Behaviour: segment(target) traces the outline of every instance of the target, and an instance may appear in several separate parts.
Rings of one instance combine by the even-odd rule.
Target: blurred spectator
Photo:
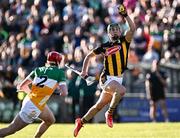
[[[37,18],[36,20],[35,17],[31,15],[32,16],[30,16],[26,19],[28,20],[28,24],[27,28],[32,29],[32,30],[34,37],[34,38],[38,38],[40,30],[40,26],[39,26]]]
[[[149,46],[147,51],[143,56],[142,61],[146,63],[152,63],[153,60],[157,60],[157,62],[160,58],[159,55],[154,49],[152,46]]]
[[[75,121],[75,117],[76,119],[80,114],[80,97],[79,84],[81,83],[78,83],[77,76],[78,78],[77,74],[73,73],[73,72],[69,70],[67,71],[67,75],[68,83],[67,81],[68,87],[68,96],[72,98],[72,102],[70,106],[71,106],[72,113],[72,117],[71,121],[73,122]]]
[[[76,8],[75,6],[75,14],[77,21],[77,23],[80,23],[83,16],[83,15],[87,14],[88,10],[88,6],[87,8],[86,3],[87,2],[79,0],[79,4],[78,4]]]
[[[36,49],[32,49],[32,56],[31,54],[32,58],[29,63],[29,65],[31,68],[35,68],[41,65],[42,65],[41,58],[41,53],[39,49],[37,47]]]
[[[137,78],[140,73],[140,67],[138,66],[139,60],[139,59],[134,49],[131,48],[129,52],[128,58],[128,62],[131,64],[133,68],[129,67],[128,67],[132,72],[133,77],[136,78]],[[137,65],[135,66],[132,65]]]
[[[81,27],[79,26],[77,26],[75,30],[75,32],[74,39],[72,40],[75,48],[78,47],[80,47],[80,44],[82,39],[86,39],[86,37],[83,33],[82,31],[83,31]]]
[[[65,55],[65,60],[68,61],[72,61],[73,59],[73,55],[74,51],[73,47],[74,48],[71,40],[70,39],[69,35],[64,35],[63,38],[63,42],[62,46],[63,52]]]
[[[160,57],[161,55],[162,46],[163,36],[163,24],[161,23],[154,22],[150,24],[150,31],[149,29],[151,36],[151,44],[154,49],[155,51],[156,49],[156,53],[157,51]]]
[[[81,108],[80,112],[81,110],[81,116],[87,113],[87,112],[90,108],[91,107],[94,105],[95,101],[95,95],[97,88],[97,86],[98,82],[94,83],[90,86],[87,86],[86,81],[82,79],[81,78],[80,88],[82,101],[81,105],[82,103],[80,110]],[[92,118],[91,120],[88,122],[92,122]]]
[[[2,85],[2,91],[4,95],[4,99],[5,98],[12,100],[14,104],[13,106],[15,110],[16,105],[18,104],[18,100],[17,95],[16,88],[13,84],[14,81],[16,77],[16,74],[10,65],[9,67],[8,65],[7,70],[4,70],[4,74],[5,74],[3,79],[1,80],[2,82],[1,81]]]
[[[134,36],[134,43],[135,47],[134,45],[136,53],[141,60],[143,56],[146,52],[147,50],[147,41],[142,28],[138,28]]]
[[[66,0],[66,5],[63,9],[63,16],[64,26],[64,30],[63,28],[64,33],[68,34],[72,34],[74,32],[76,25],[75,27],[76,23],[76,18],[74,14],[75,14],[75,10],[76,4],[73,4],[72,0]]]
[[[21,65],[27,68],[29,68],[29,63],[31,59],[31,47],[25,47],[24,45],[20,45],[19,50],[20,48],[20,56],[18,60],[18,65]]]
[[[18,73],[13,83],[16,88],[17,86],[18,85],[24,80],[27,75],[28,72],[22,67],[19,67],[17,73]],[[19,108],[20,107],[22,106],[22,102],[26,95],[26,93],[25,92],[21,92],[19,90],[17,96],[20,104]]]
[[[166,105],[165,96],[165,88],[167,84],[166,83],[166,76],[164,71],[159,70],[159,62],[157,60],[153,60],[151,70],[151,72],[146,75],[146,83],[145,81],[147,96],[148,101],[149,99],[150,109],[149,113],[151,121],[156,122],[156,115],[158,103],[160,104],[164,118],[164,119],[167,123],[169,121],[168,117],[168,113]]]
[[[78,47],[74,49],[74,52],[72,64],[78,69],[80,69],[82,65],[84,56],[83,53],[83,52],[80,47]]]
[[[96,34],[100,36],[103,34],[105,27],[101,20],[101,18],[99,16],[95,16],[94,22],[91,26],[90,28],[90,32],[93,34]]]
[[[80,42],[80,47],[83,52],[84,55],[87,55],[89,50],[88,44],[86,39],[82,39]]]
[[[7,40],[8,36],[8,32],[5,30],[3,30],[5,29],[1,27],[3,27],[2,24],[2,17],[0,17],[0,44],[1,44],[5,41]],[[0,16],[2,16],[1,13]]]

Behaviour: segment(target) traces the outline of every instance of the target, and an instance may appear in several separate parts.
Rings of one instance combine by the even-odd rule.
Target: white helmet
[[[120,37],[122,33],[122,31],[120,25],[117,23],[111,23],[113,24],[109,24],[107,28],[107,32],[109,37],[111,41],[113,40],[117,40],[119,37],[120,39]]]

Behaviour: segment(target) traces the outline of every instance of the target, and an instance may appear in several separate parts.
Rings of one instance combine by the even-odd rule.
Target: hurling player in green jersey
[[[28,124],[33,123],[34,120],[38,118],[42,120],[42,122],[39,126],[34,136],[36,138],[40,138],[49,127],[55,122],[55,118],[52,112],[46,103],[55,90],[58,89],[60,93],[59,94],[59,95],[66,96],[68,93],[66,82],[65,74],[63,70],[64,69],[59,68],[62,59],[62,55],[57,52],[53,51],[48,53],[46,65],[42,67],[38,67],[31,72],[24,80],[21,84],[17,86],[18,91],[23,91],[27,93],[27,95],[23,101],[23,103],[20,111],[14,119],[10,124],[10,125],[5,128],[0,129],[0,137],[4,137],[15,133],[28,125]],[[31,88],[28,86],[31,85]]]

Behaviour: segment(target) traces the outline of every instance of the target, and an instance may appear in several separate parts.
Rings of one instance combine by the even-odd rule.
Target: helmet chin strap
[[[112,39],[113,40],[115,41],[119,39],[119,36],[113,36]]]
[[[111,37],[110,40],[112,43],[118,42],[120,37],[118,36],[113,36],[115,37]]]
[[[110,41],[114,43],[114,42],[119,41],[120,36],[119,35],[115,35],[113,36],[109,34],[109,37]]]
[[[58,68],[60,68],[60,63],[57,63]]]

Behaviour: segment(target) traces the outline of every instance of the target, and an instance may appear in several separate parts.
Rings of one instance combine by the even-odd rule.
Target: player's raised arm
[[[125,18],[128,24],[130,29],[128,30],[125,37],[128,42],[130,42],[132,38],[136,28],[135,29],[135,24],[134,23],[131,19],[127,13],[127,11],[124,5],[120,4],[122,5],[119,5],[118,10],[119,10],[119,14]]]

